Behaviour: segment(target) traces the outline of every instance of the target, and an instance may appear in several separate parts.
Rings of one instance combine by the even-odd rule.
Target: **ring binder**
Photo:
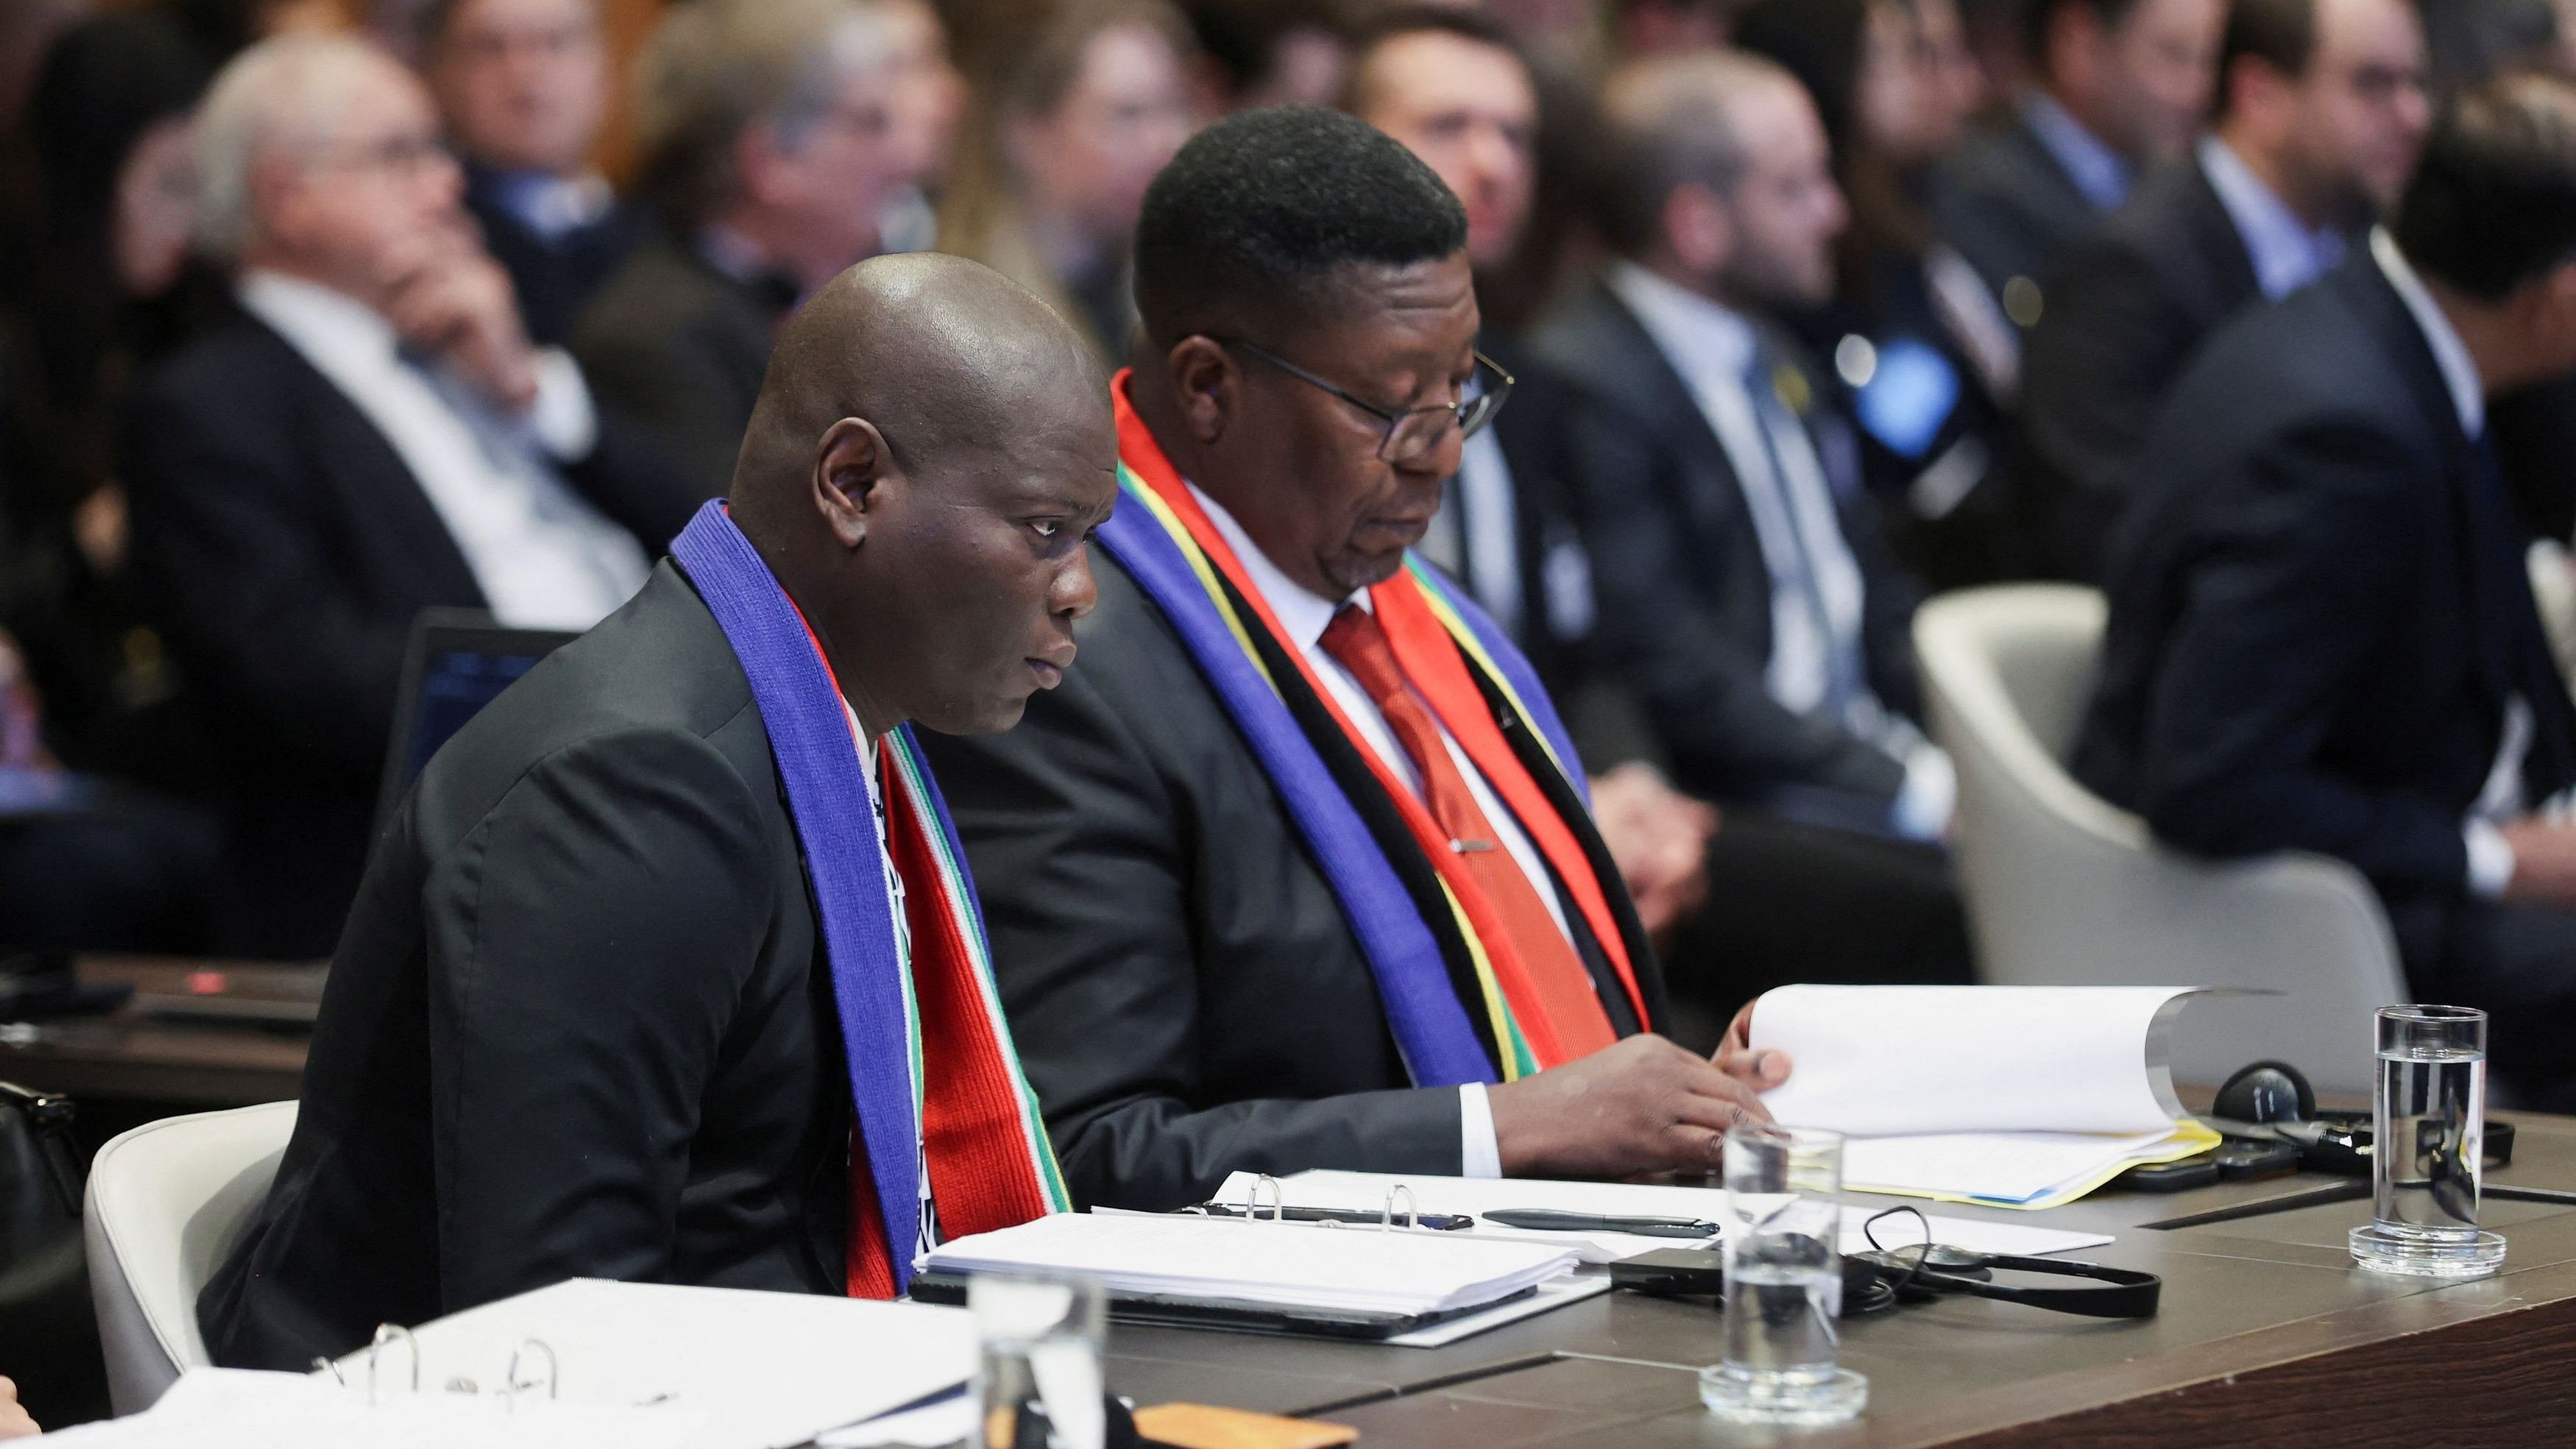
[[[1247,1222],[1258,1220],[1261,1194],[1265,1186],[1268,1190],[1272,1207],[1271,1222],[1284,1222],[1286,1210],[1284,1191],[1276,1177],[1266,1174],[1258,1176],[1248,1189],[1245,1201],[1244,1216]]]
[[[1401,1195],[1405,1203],[1406,1229],[1411,1230],[1420,1227],[1420,1216],[1416,1196],[1407,1184],[1398,1183],[1390,1186],[1387,1191],[1380,1230],[1390,1232],[1395,1230],[1395,1205],[1397,1197]]]
[[[372,1406],[378,1402],[378,1359],[380,1351],[389,1343],[397,1339],[408,1344],[411,1352],[411,1393],[420,1392],[421,1358],[418,1341],[409,1330],[393,1323],[379,1324],[368,1351],[367,1362],[367,1387],[368,1403]]]
[[[558,1398],[559,1364],[554,1350],[543,1341],[535,1338],[525,1338],[512,1352],[506,1373],[505,1399],[513,1409],[519,1395],[527,1390],[537,1387],[537,1383],[524,1381],[520,1377],[520,1359],[528,1349],[535,1349],[545,1355],[546,1375],[543,1383],[550,1403]]]

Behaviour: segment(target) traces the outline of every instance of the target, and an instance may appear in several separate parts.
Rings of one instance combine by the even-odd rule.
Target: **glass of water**
[[[2401,1005],[2381,1008],[2376,1017],[2376,1070],[2372,1161],[2374,1222],[2350,1231],[2349,1250],[2364,1269],[2413,1276],[2464,1278],[2493,1274],[2506,1256],[2502,1235],[2479,1228],[2483,1157],[2487,1014],[2478,1009],[2440,1005]]]
[[[1720,1417],[1749,1422],[1798,1425],[1835,1423],[1857,1417],[1867,1402],[1867,1379],[1839,1366],[1838,1320],[1842,1285],[1839,1244],[1842,1136],[1831,1132],[1746,1123],[1731,1130],[1724,1141],[1726,1361],[1701,1372],[1702,1401]]]
[[[971,1442],[986,1449],[1104,1449],[1107,1427],[1102,1361],[1106,1319],[1105,1295],[1097,1282],[1081,1279],[1040,1279],[978,1274],[969,1281],[968,1306],[974,1318],[980,1349],[976,1381],[977,1435]],[[1043,1419],[1043,1427],[1023,1423],[1023,1419]]]

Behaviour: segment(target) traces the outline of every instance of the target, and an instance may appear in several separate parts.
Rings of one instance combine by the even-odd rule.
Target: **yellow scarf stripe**
[[[1497,1046],[1498,1063],[1505,1081],[1516,1080],[1534,1068],[1534,1062],[1519,1032],[1509,1006],[1500,989],[1484,947],[1445,878],[1439,882],[1443,897],[1457,922],[1461,936],[1467,946]]]
[[[1144,504],[1175,543],[1199,579],[1210,600],[1247,657],[1276,694],[1281,691],[1241,619],[1234,610],[1216,570],[1176,512],[1122,461],[1119,470],[1121,482],[1129,497]]]
[[[1546,731],[1536,727],[1534,714],[1461,615],[1457,611],[1437,578],[1411,553],[1406,554],[1406,564],[1434,614],[1470,661],[1498,688],[1524,722],[1546,756],[1568,783],[1580,787],[1565,761],[1559,757]]]

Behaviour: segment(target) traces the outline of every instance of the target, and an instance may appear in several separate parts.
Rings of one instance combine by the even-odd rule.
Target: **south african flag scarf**
[[[859,748],[829,663],[800,612],[718,501],[707,503],[673,545],[673,555],[707,604],[743,666],[779,769],[817,905],[842,1033],[856,1117],[847,1290],[853,1297],[892,1298],[909,1286],[925,1165],[941,1229],[951,1238],[998,1229],[1070,1207],[1035,1100],[1025,1081],[1001,1009],[972,880],[942,799],[907,727],[890,732],[878,745],[890,848],[882,853]],[[903,888],[911,968],[905,971],[885,871],[888,855]]]
[[[1507,1081],[1570,1059],[1528,975],[1455,862],[1408,839],[1431,833],[1421,806],[1363,743],[1285,636],[1231,549],[1133,410],[1122,372],[1112,387],[1120,447],[1121,504],[1097,538],[1157,604],[1267,772],[1341,905],[1371,966],[1396,1044],[1416,1086]],[[1615,973],[1639,1025],[1652,1025],[1637,972],[1649,949],[1590,817],[1578,759],[1533,671],[1497,625],[1429,568],[1409,556],[1404,571],[1370,591],[1371,605],[1408,677],[1544,856]],[[1400,826],[1374,825],[1317,746],[1321,734],[1344,760],[1361,759]]]

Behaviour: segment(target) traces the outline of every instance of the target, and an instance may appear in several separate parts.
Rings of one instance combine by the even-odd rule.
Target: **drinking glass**
[[[1106,1319],[1106,1298],[1098,1282],[1082,1279],[1043,1279],[980,1274],[969,1280],[968,1301],[980,1343],[976,1388],[978,1433],[974,1442],[985,1449],[1012,1449],[1031,1440],[1019,1427],[1022,1414],[1044,1417],[1046,1449],[1104,1449],[1107,1428],[1102,1361]]]
[[[1838,1319],[1842,1286],[1839,1242],[1842,1136],[1826,1131],[1744,1123],[1726,1134],[1723,1158],[1725,1201],[1725,1361],[1701,1372],[1701,1398],[1712,1412],[1731,1420],[1790,1425],[1834,1424],[1858,1416],[1867,1402],[1867,1379],[1839,1366]]]
[[[2487,1020],[2484,1010],[2444,1005],[2400,1005],[2381,1008],[2376,1017],[2376,1069],[2372,1158],[2373,1223],[2350,1231],[2348,1247],[2361,1268],[2385,1273],[2453,1279],[2493,1274],[2506,1256],[2504,1238],[2478,1226],[2482,1183]]]

